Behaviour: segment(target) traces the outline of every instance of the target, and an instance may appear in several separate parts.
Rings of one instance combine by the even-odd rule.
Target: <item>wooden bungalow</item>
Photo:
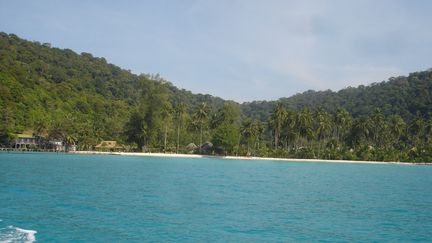
[[[29,134],[17,134],[16,137],[17,138],[13,140],[13,147],[19,149],[27,149],[29,148],[38,146],[40,144],[40,140],[39,138]]]

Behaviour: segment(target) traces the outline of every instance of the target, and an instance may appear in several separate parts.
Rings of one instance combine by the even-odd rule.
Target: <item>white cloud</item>
[[[108,2],[104,4],[89,2],[70,3],[41,0],[31,8],[22,8],[24,2],[12,2],[0,8],[0,27],[6,31],[19,34],[30,33],[25,38],[50,42],[57,46],[87,52],[106,57],[108,61],[139,73],[160,73],[179,87],[241,101],[259,99],[274,99],[310,89],[336,89],[384,80],[391,76],[395,76],[431,67],[432,46],[432,34],[430,30],[432,1],[414,2],[384,0],[380,1],[311,0],[299,1],[272,0],[266,1],[243,0],[225,1],[176,1],[134,2],[127,4]]]

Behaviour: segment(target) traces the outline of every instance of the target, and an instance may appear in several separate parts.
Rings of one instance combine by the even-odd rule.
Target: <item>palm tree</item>
[[[75,144],[77,140],[75,136],[71,135],[67,134],[69,135],[67,135],[64,137],[64,141],[66,145],[66,151],[68,151],[70,147],[70,146],[75,145]]]
[[[318,157],[320,157],[320,153],[322,145],[322,142],[327,138],[331,131],[331,118],[329,114],[320,108],[319,108],[316,113],[316,133],[319,146],[318,151]]]
[[[243,121],[240,131],[241,134],[246,141],[247,145],[247,152],[249,155],[250,151],[250,142],[252,135],[252,120],[250,119],[246,119],[248,120]]]
[[[425,133],[425,131],[427,127],[427,125],[425,121],[422,117],[418,116],[417,117],[412,123],[410,127],[411,128],[412,138],[413,142],[416,147],[420,145],[422,141],[422,137]]]
[[[246,141],[248,154],[250,154],[250,145],[251,143],[255,146],[253,147],[255,148],[260,136],[261,135],[263,131],[263,127],[260,121],[256,120],[248,119],[243,122],[243,123],[241,127],[241,133],[244,138]]]
[[[290,141],[293,142],[298,138],[298,133],[296,127],[296,115],[294,112],[288,111],[287,112],[287,113],[282,132],[282,134],[285,138],[285,145],[286,149],[290,150],[289,143]]]
[[[343,108],[339,108],[336,113],[334,121],[335,123],[335,129],[336,137],[338,141],[341,141],[342,139],[347,133],[352,124],[352,118],[350,113],[344,109]]]
[[[393,146],[394,146],[399,143],[400,137],[405,133],[406,129],[406,124],[402,117],[398,115],[394,115],[389,118],[389,129],[393,139],[392,140]]]
[[[164,154],[166,151],[166,147],[168,134],[168,130],[169,120],[171,119],[172,113],[171,103],[167,103],[163,105],[162,115],[164,126]]]
[[[363,117],[360,118],[355,120],[355,122],[353,126],[353,130],[354,134],[353,140],[355,140],[357,144],[360,144],[362,140],[367,141],[368,139],[370,134],[370,130],[371,124],[369,120],[369,118]]]
[[[385,142],[388,135],[386,129],[387,131],[387,124],[386,124],[384,115],[380,109],[376,109],[373,114],[369,117],[370,129],[373,143],[377,146],[380,146]]]
[[[257,120],[254,120],[252,124],[252,135],[251,133],[254,143],[254,147],[255,149],[259,149],[260,138],[264,131],[264,127],[261,121]]]
[[[331,124],[331,119],[330,114],[321,109],[318,109],[316,113],[316,131],[317,139],[320,140],[325,139],[330,133],[332,127]]]
[[[272,124],[273,125],[274,133],[274,140],[275,148],[278,148],[279,144],[279,140],[283,124],[284,124],[287,114],[287,112],[285,108],[281,102],[279,102],[275,108],[272,115],[270,119],[273,121],[269,124]]]
[[[253,137],[256,136],[256,133],[253,120],[249,118],[250,119],[245,120],[242,125],[240,131],[241,135],[243,136],[246,141],[247,147],[247,153],[250,154],[250,145],[251,141],[255,138]]]
[[[298,133],[302,138],[303,136],[303,140],[309,140],[313,138],[312,119],[312,114],[310,110],[311,109],[306,108],[297,114],[296,122],[298,131]]]
[[[199,150],[201,154],[202,141],[203,133],[203,127],[204,123],[208,116],[209,110],[209,108],[205,102],[203,102],[198,108],[194,115],[197,120],[199,121],[200,127],[200,146]]]
[[[176,152],[177,154],[179,150],[180,138],[180,130],[182,125],[182,121],[185,113],[186,113],[187,108],[185,103],[182,102],[178,104],[176,108],[177,124],[177,141],[176,148]]]

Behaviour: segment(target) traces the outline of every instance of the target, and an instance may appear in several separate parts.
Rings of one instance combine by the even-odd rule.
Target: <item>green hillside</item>
[[[276,101],[258,101],[240,104],[209,95],[197,94],[178,88],[158,75],[136,75],[107,62],[104,58],[97,58],[88,53],[78,54],[68,49],[53,48],[47,43],[30,42],[12,34],[0,33],[0,146],[11,146],[16,136],[22,133],[30,134],[47,139],[60,139],[69,144],[75,144],[81,150],[89,150],[104,140],[115,140],[129,150],[140,151],[191,152],[191,143],[199,146],[210,140],[205,146],[194,150],[198,153],[267,156],[275,157],[432,162],[432,70],[413,73],[406,77],[392,78],[388,81],[355,88],[348,88],[338,91],[309,91]]]
[[[403,76],[390,79],[386,81],[365,86],[361,85],[355,88],[353,87],[346,88],[336,92],[330,90],[322,91],[309,91],[286,98],[282,98],[277,102],[281,102],[291,109],[300,110],[306,107],[320,107],[330,112],[334,112],[339,108],[343,108],[350,112],[354,117],[366,116],[371,114],[375,108],[380,108],[385,115],[393,115],[397,114],[408,120],[412,120],[419,114],[424,117],[430,118],[432,111],[432,70],[412,73],[407,77]],[[266,120],[277,103],[276,101],[255,101],[241,105],[243,112],[248,116]]]
[[[132,112],[151,99],[154,105],[153,109],[161,109],[161,105],[166,101],[173,106],[182,102],[188,104],[188,109],[192,110],[205,101],[213,111],[220,108],[225,101],[210,95],[193,94],[189,91],[181,90],[156,75],[136,75],[109,63],[103,58],[94,57],[88,53],[78,54],[68,49],[51,48],[50,44],[26,41],[12,34],[0,33],[0,104],[2,127],[3,134],[20,133],[29,129],[36,133],[45,134],[49,132],[63,134],[72,134],[85,140],[88,145],[95,144],[99,140],[104,139],[125,140],[123,129]]]

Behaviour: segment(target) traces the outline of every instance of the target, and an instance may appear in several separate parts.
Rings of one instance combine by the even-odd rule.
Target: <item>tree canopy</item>
[[[348,159],[390,161],[432,161],[432,71],[415,72],[406,77],[390,78],[387,82],[375,83],[368,86],[351,87],[337,91],[309,91],[275,101],[255,101],[241,104],[204,94],[196,94],[178,88],[157,74],[135,74],[109,63],[103,58],[94,57],[88,53],[78,54],[69,49],[54,48],[50,45],[27,41],[12,34],[0,33],[0,145],[7,146],[18,133],[31,132],[38,136],[62,140],[69,143],[77,144],[78,149],[91,149],[102,140],[115,140],[126,146],[128,150],[170,152],[189,152],[186,145],[193,143],[199,146],[194,152],[201,152],[201,145],[211,141],[214,146],[210,153],[298,158]]]

